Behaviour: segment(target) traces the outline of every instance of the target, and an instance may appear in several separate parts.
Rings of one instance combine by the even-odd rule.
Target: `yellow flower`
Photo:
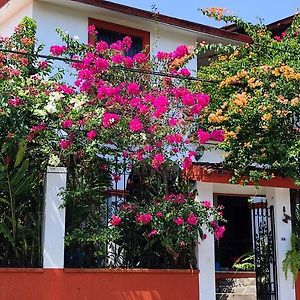
[[[287,100],[284,96],[280,95],[278,96],[277,97],[277,102],[279,103],[286,104],[284,105],[288,104],[288,98]]]
[[[242,106],[242,107],[247,105],[248,101],[248,97],[246,93],[244,92],[240,94],[236,94],[234,99],[233,102],[234,104],[238,106]]]
[[[243,148],[251,148],[252,146],[251,142],[245,142],[243,146],[245,147]]]
[[[225,131],[224,139],[225,141],[229,139],[236,139],[237,137],[237,133],[233,131]]]
[[[263,85],[262,81],[259,80],[253,77],[248,80],[248,84],[251,88],[255,88]]]
[[[277,116],[282,117],[286,117],[289,113],[289,111],[285,110],[277,110],[276,112]]]
[[[222,115],[222,111],[223,110],[219,109],[214,113],[211,113],[208,117],[208,121],[212,123],[217,123],[217,124],[221,123],[229,118],[226,118],[228,117]]]
[[[293,107],[298,105],[299,103],[299,99],[297,96],[295,99],[294,97],[291,101],[291,106],[293,106]]]
[[[260,118],[264,121],[268,121],[272,118],[272,114],[270,113],[266,113]]]

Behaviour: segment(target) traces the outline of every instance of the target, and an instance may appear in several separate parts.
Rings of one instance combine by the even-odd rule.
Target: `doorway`
[[[238,262],[242,258],[253,255],[253,246],[251,213],[251,209],[249,205],[249,196],[229,195],[216,195],[216,204],[224,206],[224,217],[228,222],[225,224],[226,230],[222,239],[216,242],[216,271],[229,271],[234,270],[234,263]],[[248,264],[248,271],[252,271]]]

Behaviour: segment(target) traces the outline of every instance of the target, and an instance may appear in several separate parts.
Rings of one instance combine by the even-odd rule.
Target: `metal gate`
[[[256,280],[257,300],[278,300],[277,274],[276,257],[276,248],[274,236],[275,235],[274,218],[274,206],[268,206],[266,201],[261,201],[263,202],[253,204],[252,215],[255,258],[256,274]]]

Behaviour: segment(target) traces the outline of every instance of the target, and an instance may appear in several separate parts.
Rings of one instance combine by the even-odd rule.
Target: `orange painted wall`
[[[90,270],[84,269],[80,270],[68,269],[63,270],[61,269],[0,269],[0,300],[198,300],[199,291],[198,290],[198,272],[189,270],[104,270],[94,269]]]
[[[298,273],[298,277],[296,283],[296,300],[300,300],[300,273]]]

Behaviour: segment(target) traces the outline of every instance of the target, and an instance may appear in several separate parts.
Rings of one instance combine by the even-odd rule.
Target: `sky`
[[[258,18],[263,18],[265,25],[294,14],[300,6],[300,0],[110,0],[110,1],[135,7],[152,11],[150,7],[154,4],[162,15],[163,14],[204,24],[220,27],[225,24],[217,23],[202,15],[198,10],[199,8],[218,7],[225,8],[248,21],[257,22]]]

